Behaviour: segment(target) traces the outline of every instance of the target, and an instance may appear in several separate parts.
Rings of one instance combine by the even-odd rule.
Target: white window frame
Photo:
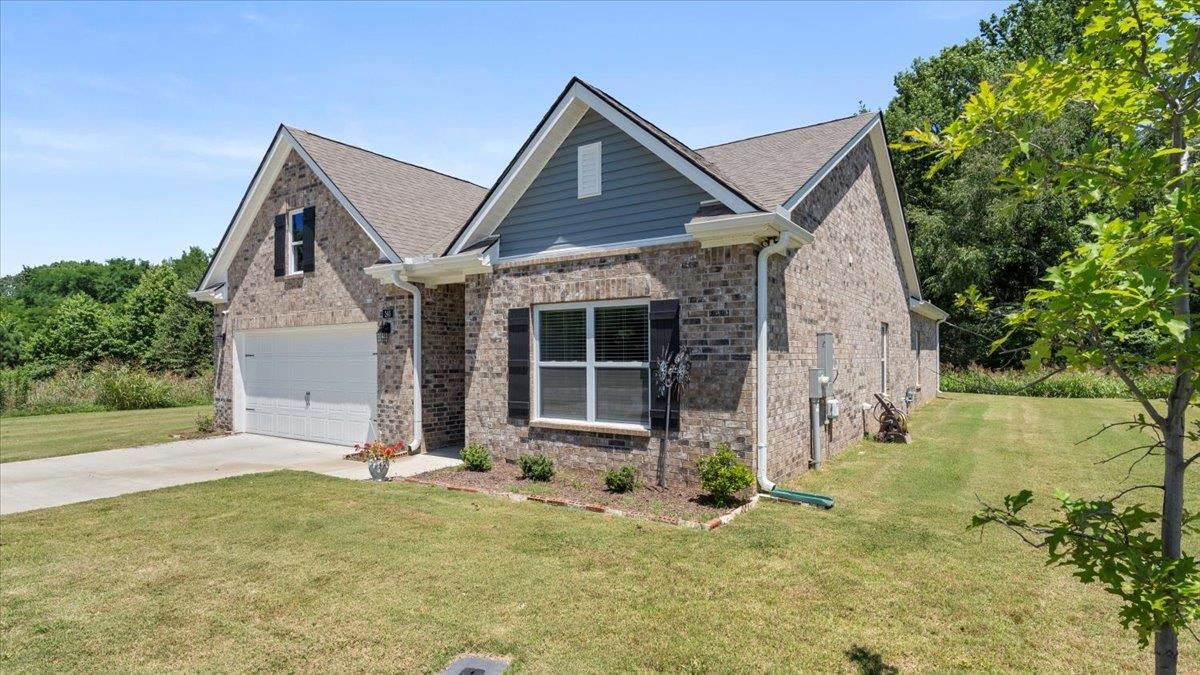
[[[880,366],[881,386],[880,393],[886,394],[888,391],[888,352],[889,324],[885,322],[880,323]]]
[[[534,422],[545,422],[649,430],[651,425],[596,420],[596,368],[613,368],[646,369],[649,377],[650,362],[629,361],[625,362],[597,362],[595,356],[595,308],[609,307],[640,306],[647,308],[647,357],[649,358],[651,332],[650,331],[649,300],[635,300],[621,299],[611,300],[538,305],[534,307],[532,332],[533,362],[533,400]],[[568,310],[586,308],[586,361],[542,361],[540,347],[540,328],[541,314],[545,311]],[[543,367],[586,369],[586,419],[543,417],[541,409],[540,374]],[[653,384],[646,389],[647,410],[651,410]]]
[[[916,385],[919,390],[921,387],[922,354],[922,342],[920,330],[914,330],[916,347]]]
[[[297,265],[297,257],[295,253],[295,246],[303,246],[303,240],[299,241],[294,241],[293,236],[293,222],[296,214],[300,214],[302,220],[304,208],[290,210],[287,215],[286,232],[286,272],[287,276],[298,276],[304,273]]]
[[[582,199],[602,195],[602,141],[597,141],[592,143],[584,144],[577,147],[577,198]],[[595,150],[594,160],[595,170],[595,182],[594,189],[590,186],[584,186],[585,154],[594,148]]]

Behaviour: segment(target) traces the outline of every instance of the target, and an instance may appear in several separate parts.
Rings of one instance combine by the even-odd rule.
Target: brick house
[[[875,392],[912,407],[938,392],[938,328],[946,313],[922,300],[880,115],[866,114],[700,149],[689,148],[595,87],[573,78],[491,189],[282,125],[247,190],[194,297],[214,304],[215,399],[218,425],[224,429],[346,444],[373,438],[403,440],[423,449],[481,442],[496,456],[512,459],[522,452],[542,452],[564,466],[599,470],[632,463],[648,477],[658,471],[659,440],[668,426],[673,438],[665,469],[673,480],[695,481],[695,459],[726,441],[758,474],[760,487],[796,474],[861,438]],[[660,357],[682,347],[691,354],[692,374],[669,414],[653,368]]]

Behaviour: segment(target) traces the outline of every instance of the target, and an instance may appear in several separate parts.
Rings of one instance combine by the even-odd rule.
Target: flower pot
[[[368,461],[368,468],[372,480],[379,481],[385,481],[390,467],[389,461],[384,459],[372,459]]]

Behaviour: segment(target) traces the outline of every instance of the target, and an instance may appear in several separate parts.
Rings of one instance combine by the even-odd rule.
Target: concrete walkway
[[[345,447],[265,436],[238,434],[233,435],[0,464],[0,514],[9,514],[178,485],[214,480],[233,476],[285,469],[308,471],[342,478],[365,479],[369,477],[365,463],[342,459],[349,450]],[[389,477],[406,477],[458,464],[459,460],[451,453],[431,453],[401,458],[392,462]]]

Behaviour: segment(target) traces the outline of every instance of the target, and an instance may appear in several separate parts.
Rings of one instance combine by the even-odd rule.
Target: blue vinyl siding
[[[571,247],[603,245],[635,240],[685,234],[684,224],[692,218],[702,201],[711,198],[707,193],[594,111],[588,111],[497,228],[501,256],[518,256]],[[581,199],[577,198],[577,147],[601,140],[602,195]]]

